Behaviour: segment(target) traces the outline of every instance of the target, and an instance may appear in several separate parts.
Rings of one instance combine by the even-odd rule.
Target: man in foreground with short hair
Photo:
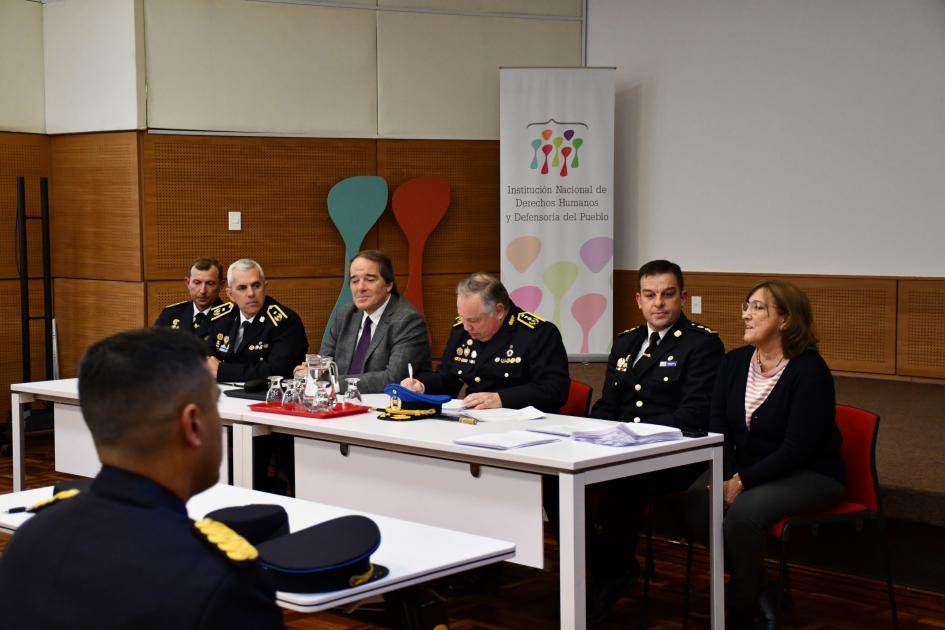
[[[71,497],[61,492],[18,529],[0,557],[0,606],[3,628],[137,628],[239,628],[254,629],[283,628],[283,620],[271,589],[255,560],[256,550],[232,531],[226,542],[208,539],[187,515],[185,501],[217,482],[222,453],[222,427],[216,404],[220,392],[205,362],[206,347],[196,338],[163,327],[120,333],[90,347],[78,370],[81,408],[103,466],[88,490]]]
[[[417,373],[431,370],[429,341],[426,323],[418,311],[397,291],[392,264],[388,256],[379,250],[363,250],[352,258],[349,269],[349,281],[353,302],[339,307],[329,323],[328,335],[319,352],[323,356],[332,356],[338,367],[343,388],[345,377],[358,377],[358,390],[362,393],[382,393],[386,385],[399,382],[408,375],[408,363]]]
[[[463,404],[471,409],[535,407],[543,411],[557,413],[566,400],[570,383],[567,354],[560,333],[555,325],[514,305],[502,283],[495,277],[486,273],[473,273],[458,284],[457,291],[457,318],[446,344],[441,363],[435,372],[428,372],[403,380],[401,384],[413,391],[448,394],[455,398],[465,384],[466,392]]]
[[[239,382],[276,375],[291,377],[294,367],[303,360],[308,347],[308,341],[302,321],[296,313],[267,294],[267,282],[260,264],[250,259],[240,259],[231,264],[227,272],[228,294],[231,301],[211,310],[209,340],[215,351],[208,361],[216,378],[219,382]]]
[[[689,320],[682,311],[686,296],[682,271],[677,264],[664,260],[653,260],[639,269],[636,301],[647,324],[620,333],[615,340],[608,362],[602,395],[591,411],[591,417],[635,423],[642,422],[698,430],[707,430],[711,397],[717,370],[724,352],[724,347],[716,332]],[[700,463],[616,480],[599,485],[599,536],[588,535],[588,564],[593,580],[589,592],[588,613],[591,620],[603,620],[621,594],[629,590],[639,573],[635,552],[637,537],[643,526],[645,504],[652,497],[686,489],[706,468]]]
[[[166,326],[192,332],[205,341],[209,335],[208,314],[211,308],[220,304],[219,294],[223,283],[223,267],[216,258],[202,257],[192,263],[184,280],[190,295],[190,300],[170,305],[164,308],[155,322],[155,326]]]

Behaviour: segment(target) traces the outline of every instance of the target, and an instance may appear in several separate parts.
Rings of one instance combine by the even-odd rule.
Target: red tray
[[[304,409],[293,409],[284,407],[281,402],[262,402],[249,405],[250,409],[263,412],[320,419],[327,419],[363,413],[370,410],[369,406],[346,403],[337,403],[332,410],[324,412],[318,412],[308,411]]]

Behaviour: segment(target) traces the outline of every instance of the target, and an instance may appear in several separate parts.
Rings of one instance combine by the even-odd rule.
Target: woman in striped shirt
[[[841,435],[835,421],[834,382],[829,368],[817,350],[811,308],[807,296],[795,286],[782,280],[767,280],[751,288],[741,309],[745,327],[744,340],[748,345],[729,352],[721,363],[715,384],[710,415],[710,431],[724,434],[723,494],[726,513],[723,524],[727,569],[731,577],[727,599],[729,627],[751,627],[756,613],[761,612],[767,625],[773,627],[773,595],[768,587],[763,564],[768,527],[784,515],[830,508],[842,499],[844,492],[844,470],[840,453]],[[689,520],[704,530],[707,507],[707,474],[695,482],[690,490],[691,513],[703,515]]]

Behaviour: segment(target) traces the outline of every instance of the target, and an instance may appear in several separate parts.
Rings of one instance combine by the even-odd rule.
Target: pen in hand
[[[412,363],[408,362],[408,377],[412,380],[414,377],[412,365]]]

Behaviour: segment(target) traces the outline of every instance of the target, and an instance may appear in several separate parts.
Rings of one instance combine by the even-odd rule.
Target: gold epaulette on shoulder
[[[618,332],[618,336],[626,334],[634,331],[641,326],[638,326],[640,325],[627,329],[619,333]]]
[[[77,489],[69,489],[56,493],[51,497],[38,502],[31,506],[28,511],[35,513],[49,506],[76,496],[81,492]]]
[[[546,321],[533,313],[527,311],[523,311],[517,314],[516,321],[528,327],[533,329],[537,326]]]
[[[186,300],[176,303],[170,304],[164,307],[166,310],[166,308],[170,308],[181,305],[187,303],[188,303],[192,300]]]
[[[228,314],[232,311],[235,306],[233,302],[227,302],[211,309],[210,313],[210,317],[211,321],[215,320]]]
[[[267,312],[274,326],[278,326],[279,323],[288,319],[287,314],[276,304],[272,304],[267,308]]]
[[[457,316],[454,321],[453,327],[459,326],[463,324],[463,319],[461,316]]]
[[[235,562],[248,562],[257,559],[259,555],[258,550],[244,538],[225,524],[211,519],[204,518],[194,522],[196,529],[231,560]]]
[[[708,334],[718,334],[718,332],[695,322],[691,322],[691,326]]]

